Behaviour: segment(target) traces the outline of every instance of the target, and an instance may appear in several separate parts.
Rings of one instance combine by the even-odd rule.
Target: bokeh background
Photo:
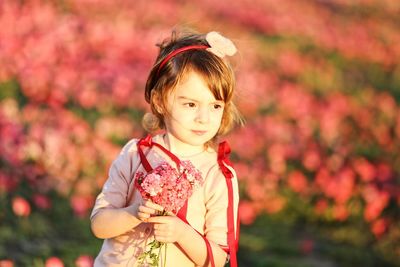
[[[0,7],[0,266],[90,266],[102,243],[91,234],[88,219],[95,197],[107,177],[108,168],[124,143],[131,138],[145,135],[140,123],[141,117],[148,109],[143,96],[144,83],[157,53],[156,44],[167,38],[175,27],[191,27],[201,32],[218,31],[235,41],[240,53],[231,59],[237,75],[237,102],[247,122],[245,127],[237,129],[227,137],[234,151],[232,158],[239,176],[241,197],[240,209],[242,226],[239,256],[240,266],[319,267],[400,266],[400,104],[400,2],[393,0],[237,0],[233,1],[127,0],[2,0]]]

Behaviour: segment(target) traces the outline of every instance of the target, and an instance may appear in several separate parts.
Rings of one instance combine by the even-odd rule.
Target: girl
[[[241,118],[232,100],[234,92],[234,74],[225,57],[233,55],[237,50],[231,41],[215,32],[211,32],[205,35],[190,33],[178,35],[174,33],[171,39],[163,42],[160,46],[160,52],[147,80],[145,92],[145,99],[150,105],[152,113],[144,115],[143,126],[150,132],[163,129],[163,133],[140,140],[135,139],[128,142],[110,168],[109,176],[96,200],[91,216],[91,228],[96,237],[105,239],[100,252],[95,261],[95,266],[154,266],[162,265],[178,267],[195,266],[223,266],[230,257],[232,267],[236,265],[236,255],[238,236],[237,211],[239,198],[236,175],[225,155],[230,152],[225,142],[217,146],[217,139],[231,130],[235,123],[241,123]],[[165,213],[163,207],[143,198],[137,187],[137,175],[147,174],[165,161],[173,163],[174,158],[178,165],[180,160],[191,163],[197,173],[201,173],[202,183],[192,194],[177,214],[170,213],[166,216],[158,216]],[[168,245],[155,263],[142,259],[154,239]]]

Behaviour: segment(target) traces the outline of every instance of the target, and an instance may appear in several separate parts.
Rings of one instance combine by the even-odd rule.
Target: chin
[[[202,141],[196,142],[192,140],[190,141],[187,142],[187,143],[193,146],[199,146],[203,145],[209,141]]]
[[[193,146],[199,146],[203,145],[209,141],[210,140],[212,139],[206,138],[199,140],[195,140],[194,138],[189,140],[188,141],[187,143]]]

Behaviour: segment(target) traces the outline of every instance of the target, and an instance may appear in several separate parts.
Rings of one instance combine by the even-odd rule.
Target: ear
[[[151,101],[149,102],[153,103],[153,105],[155,109],[159,114],[163,114],[164,112],[162,106],[163,108],[161,97],[159,93],[153,90],[151,93]]]

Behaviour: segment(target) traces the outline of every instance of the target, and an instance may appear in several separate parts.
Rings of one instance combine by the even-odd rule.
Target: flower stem
[[[167,243],[165,243],[164,248],[165,246],[164,253],[164,260],[163,267],[167,266],[166,265],[166,261],[167,247]]]

